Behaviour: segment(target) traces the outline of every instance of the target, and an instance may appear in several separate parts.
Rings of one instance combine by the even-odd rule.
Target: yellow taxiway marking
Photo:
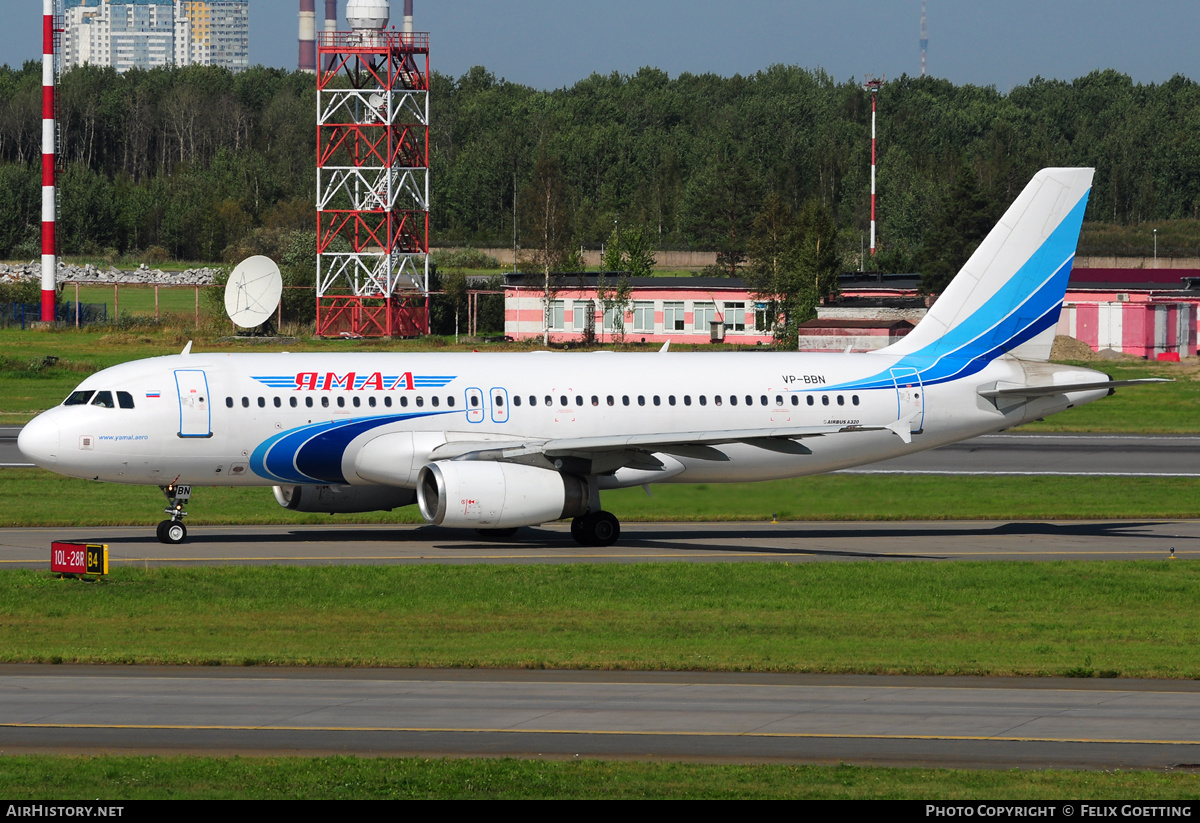
[[[841,739],[1018,742],[1189,745],[1200,745],[1200,740],[1173,740],[1076,737],[997,736],[838,733],[794,733],[693,731],[499,728],[479,727],[410,727],[330,726],[238,725],[133,724],[3,723],[0,728],[137,730],[206,731],[276,731],[434,733],[530,734],[573,735],[577,734],[646,736],[653,737],[667,736],[799,739]]]
[[[468,560],[501,559],[676,559],[683,557],[712,558],[717,557],[745,558],[750,557],[786,557],[811,556],[811,552],[680,552],[664,554],[525,554],[483,555],[479,554],[459,555],[400,555],[326,556],[322,555],[300,556],[280,556],[243,557],[239,556],[189,557],[135,557],[121,558],[113,557],[110,550],[109,563],[174,562],[204,562],[208,563],[270,561],[315,561],[398,560]],[[49,562],[46,557],[40,556],[36,558],[0,560],[0,564]]]

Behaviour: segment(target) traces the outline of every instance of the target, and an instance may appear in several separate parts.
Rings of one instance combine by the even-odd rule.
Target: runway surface
[[[1055,474],[1066,475],[1159,476],[1200,477],[1200,436],[1178,435],[1051,434],[1007,433],[984,436],[932,450],[846,471],[852,473],[1014,474],[1021,475]],[[15,446],[20,427],[0,427],[0,466],[30,466]]]
[[[201,669],[140,667],[0,666],[0,751],[387,755],[658,758],[732,762],[771,761],[990,768],[1193,768],[1200,763],[1200,684],[1184,681],[919,678],[690,673],[379,670]],[[0,529],[0,568],[47,568],[50,541],[107,542],[113,565],[404,563],[741,562],[1153,559],[1194,558],[1200,553],[1200,521],[1081,522],[693,523],[624,524],[622,542],[606,549],[578,547],[563,524],[523,530],[510,542],[424,526],[194,526],[184,546],[164,547],[147,527]],[[1200,475],[1200,437],[1134,437],[1103,435],[995,435],[856,470],[875,473]],[[0,462],[15,449],[15,430],[0,430]]]
[[[410,525],[312,526],[193,526],[186,544],[171,547],[158,542],[151,527],[71,528],[0,528],[0,568],[47,568],[52,541],[108,544],[110,567],[180,565],[315,564],[734,562],[895,561],[947,562],[957,560],[1111,560],[1158,559],[1200,557],[1200,521],[1108,521],[963,521],[731,523],[625,523],[620,542],[610,547],[581,547],[573,541],[565,523],[520,530],[511,541],[486,540],[471,532]]]
[[[713,761],[773,761],[1004,768],[1178,768],[1200,763],[1200,684],[1184,681],[1093,681],[744,674],[417,670],[230,670],[134,667],[56,667],[0,665],[0,752],[315,754],[568,757],[627,757]]]

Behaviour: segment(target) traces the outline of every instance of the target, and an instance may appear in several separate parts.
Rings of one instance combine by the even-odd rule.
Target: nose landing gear
[[[181,519],[188,514],[183,508],[190,498],[191,486],[173,483],[167,486],[160,487],[170,502],[168,507],[163,511],[171,517],[159,523],[156,532],[158,538],[162,543],[175,545],[184,542],[188,532]]]

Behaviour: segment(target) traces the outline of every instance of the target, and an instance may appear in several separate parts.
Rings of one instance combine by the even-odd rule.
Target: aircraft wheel
[[[506,528],[484,529],[475,529],[477,533],[486,538],[497,539],[505,539],[513,536],[518,532],[518,527],[510,527]]]
[[[597,511],[584,516],[579,527],[580,536],[575,537],[582,545],[595,546],[608,546],[614,544],[620,537],[620,524],[616,517],[607,511]],[[576,531],[574,521],[571,528],[574,537]]]
[[[586,539],[584,535],[583,527],[585,516],[577,516],[572,519],[570,529],[572,538],[578,543],[582,545],[587,545]]]
[[[180,544],[185,541],[187,534],[187,530],[183,523],[178,521],[164,520],[158,524],[157,531],[157,536],[160,542],[168,544]]]

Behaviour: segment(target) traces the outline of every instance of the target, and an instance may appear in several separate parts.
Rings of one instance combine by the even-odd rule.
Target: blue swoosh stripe
[[[312,424],[289,430],[268,439],[257,446],[250,458],[251,469],[259,476],[281,482],[304,483],[330,483],[343,484],[347,482],[341,470],[341,464],[346,448],[353,439],[366,431],[395,422],[430,416],[459,413],[448,411],[422,412]]]

